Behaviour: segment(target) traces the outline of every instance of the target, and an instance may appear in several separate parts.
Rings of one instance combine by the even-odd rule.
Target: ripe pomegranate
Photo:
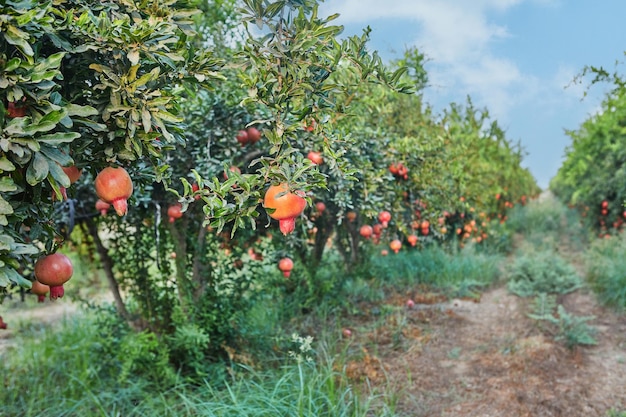
[[[47,285],[41,283],[37,280],[36,280],[32,282],[31,293],[37,295],[38,297],[38,302],[40,303],[44,302],[46,294],[50,291],[50,287]]]
[[[294,265],[293,266],[293,262],[290,258],[284,257],[286,258],[283,258],[279,261],[278,266],[279,270],[281,270],[284,276],[284,277],[288,278],[290,275]]]
[[[127,199],[132,195],[133,189],[133,183],[127,171],[121,167],[117,168],[109,167],[105,167],[97,176],[94,182],[97,196],[105,202],[112,204],[118,216],[124,216],[127,212]]]
[[[313,151],[310,151],[307,156],[308,159],[311,160],[312,163],[316,165],[320,165],[323,164],[323,158],[321,155],[321,153]]]
[[[388,255],[388,251],[386,249],[382,249],[384,250],[381,250],[381,254],[382,256],[386,256]]]
[[[415,303],[412,299],[408,299],[406,303],[408,309],[413,309],[415,305]]]
[[[238,142],[242,145],[240,146],[244,146],[249,143],[249,139],[248,132],[245,130],[241,130],[237,133],[236,138],[237,142]]]
[[[379,213],[378,218],[383,227],[387,227],[389,222],[391,219],[391,214],[387,211],[383,211]]]
[[[193,183],[191,188],[193,193],[197,193],[200,189],[199,185],[197,183]],[[194,196],[195,201],[196,200],[199,200],[201,197],[202,196],[198,194]]]
[[[346,217],[350,223],[351,222],[356,221],[357,213],[353,211],[350,211],[346,213]],[[625,216],[623,217],[626,217],[626,212],[625,210]]]
[[[407,240],[412,247],[416,246],[418,240],[418,236],[414,234],[407,236]]]
[[[399,172],[399,164],[395,163],[391,163],[389,167],[389,171],[392,175],[397,176]]]
[[[247,132],[248,139],[251,144],[253,144],[257,142],[261,139],[261,133],[258,129],[254,127],[249,127],[251,128],[248,128],[246,132]]]
[[[379,236],[382,234],[383,226],[380,224],[375,224],[373,227],[373,233],[375,236]]]
[[[391,250],[395,253],[397,254],[401,248],[402,246],[402,245],[401,241],[399,239],[395,239],[391,241],[389,245]]]
[[[182,209],[182,205],[179,203],[175,203],[177,204],[172,205],[168,208],[167,215],[168,213],[169,221],[170,223],[174,223],[176,219],[182,218],[183,214]]]
[[[361,236],[367,239],[371,237],[373,233],[373,229],[372,226],[368,225],[364,225],[360,228],[359,232]]]
[[[73,267],[71,261],[66,255],[58,252],[41,258],[35,263],[34,270],[34,275],[39,282],[50,287],[50,299],[62,298],[64,294],[63,284],[69,280],[73,273]]]
[[[321,202],[317,202],[315,206],[316,206],[317,211],[319,215],[322,215],[323,213],[326,209],[325,203]]]
[[[352,335],[352,331],[350,329],[346,328],[345,327],[342,331],[342,335],[346,338],[350,338]]]
[[[82,173],[82,170],[78,169],[75,165],[67,167],[62,167],[62,169],[69,179],[71,184],[75,183],[80,177]]]
[[[303,193],[299,191],[294,192],[290,192],[287,183],[280,183],[282,184],[269,186],[264,198],[264,206],[268,212],[269,216],[279,221],[279,228],[284,235],[291,233],[295,228],[295,218],[299,216],[304,210],[306,206],[306,200],[302,197]]]
[[[8,102],[7,111],[7,117],[12,118],[22,117],[26,116],[26,107],[21,106],[21,107],[16,106],[14,102]]]
[[[4,322],[1,316],[0,317],[0,329],[4,329],[3,330],[7,329],[7,323]]]
[[[95,208],[100,212],[103,217],[106,217],[108,209],[110,208],[110,204],[103,201],[104,200],[98,199],[96,203],[95,204]]]
[[[607,209],[608,207],[608,201],[604,200],[605,201],[602,201],[601,205],[602,209]]]

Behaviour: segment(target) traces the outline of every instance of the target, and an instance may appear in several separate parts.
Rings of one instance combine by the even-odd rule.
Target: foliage
[[[598,112],[582,123],[578,129],[567,132],[571,139],[571,145],[566,149],[565,159],[557,174],[551,182],[550,187],[563,201],[578,208],[584,217],[586,226],[602,236],[608,235],[610,231],[621,231],[624,218],[624,201],[626,201],[626,192],[623,186],[626,176],[626,153],[624,152],[626,140],[623,129],[623,121],[626,110],[626,90],[623,77],[620,73],[610,74],[605,69],[588,67],[581,76],[590,75],[595,76],[590,84],[603,83],[612,84]]]
[[[579,345],[595,345],[597,342],[594,337],[595,329],[587,324],[587,322],[596,318],[591,316],[587,317],[580,317],[568,313],[562,305],[555,306],[555,300],[546,298],[550,296],[540,293],[535,300],[535,307],[542,306],[528,316],[548,326],[547,330],[553,333],[555,340],[564,342],[567,348],[571,349]],[[546,309],[547,306],[554,307],[550,309]]]
[[[509,291],[521,297],[529,297],[544,292],[550,294],[564,294],[574,291],[582,286],[582,282],[573,266],[566,261],[556,253],[549,251],[531,251],[517,256],[513,262],[507,267],[506,273]]]
[[[626,308],[626,276],[624,272],[626,269],[626,259],[624,259],[624,251],[626,248],[626,241],[622,235],[608,239],[604,239],[594,242],[585,254],[584,258],[588,281],[591,287],[596,293],[601,302],[617,309],[622,310]]]
[[[287,415],[312,416],[371,416],[375,403],[379,405],[385,399],[355,392],[349,386],[345,375],[332,356],[323,353],[328,346],[313,354],[317,363],[302,363],[284,359],[281,368],[262,371],[256,371],[244,366],[234,366],[232,375],[223,379],[209,378],[199,385],[187,385],[173,375],[159,375],[163,364],[158,355],[149,359],[155,353],[153,336],[143,333],[127,332],[123,323],[115,320],[111,314],[100,312],[101,317],[96,320],[90,315],[69,321],[54,329],[22,326],[19,343],[23,348],[9,350],[3,353],[0,363],[0,378],[7,388],[0,391],[0,415],[36,416],[41,415],[106,415],[143,416],[148,415],[171,416],[191,415],[204,416],[264,416]],[[130,373],[121,373],[129,363],[133,365]],[[103,323],[108,329],[108,334],[103,333]]]

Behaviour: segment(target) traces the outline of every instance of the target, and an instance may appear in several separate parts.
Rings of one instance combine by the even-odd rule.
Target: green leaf
[[[1,196],[0,197],[0,215],[6,215],[13,214],[14,211],[12,206]]]
[[[73,160],[68,154],[61,152],[59,149],[44,143],[41,146],[40,152],[46,156],[49,159],[55,162],[61,166],[68,166],[73,164]]]
[[[49,164],[49,174],[55,179],[57,183],[66,188],[70,187],[71,185],[69,178],[65,173],[60,165],[55,162],[48,160]]]
[[[98,110],[93,107],[89,106],[83,106],[70,103],[70,104],[66,105],[65,108],[69,116],[73,116],[84,117],[93,116],[99,114]]]
[[[45,179],[48,175],[49,171],[49,166],[48,159],[39,152],[35,152],[33,155],[33,159],[27,169],[26,175],[26,179],[29,184],[33,186],[39,183]]]
[[[80,133],[74,132],[68,132],[64,133],[58,132],[60,133],[54,133],[37,137],[37,140],[41,142],[45,142],[51,145],[57,145],[63,143],[68,143],[80,137]]]
[[[15,166],[15,165],[4,156],[0,158],[0,170],[7,172],[14,171],[16,167]]]
[[[17,186],[14,181],[12,177],[8,176],[4,176],[0,178],[0,192],[10,192],[15,191],[17,190]]]

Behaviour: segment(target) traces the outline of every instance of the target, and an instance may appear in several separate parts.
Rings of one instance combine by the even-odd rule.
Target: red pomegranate
[[[62,169],[69,179],[71,184],[75,183],[80,177],[83,171],[79,169],[74,165],[66,167],[62,167]]]
[[[391,250],[395,253],[397,254],[401,248],[402,246],[402,245],[401,241],[399,239],[395,239],[391,241],[389,245]]]
[[[200,189],[199,185],[197,183],[193,183],[191,188],[193,193],[197,193]],[[195,200],[199,200],[201,197],[201,195],[200,194],[196,194],[194,197]]]
[[[106,217],[108,211],[110,207],[110,204],[100,199],[99,198],[95,204],[95,208],[100,212],[103,217]]]
[[[40,303],[44,302],[46,294],[50,291],[50,289],[49,285],[46,285],[41,283],[37,280],[36,280],[32,282],[31,293],[37,295],[38,297],[38,302]]]
[[[407,240],[412,247],[416,246],[418,240],[418,236],[414,234],[407,236]]]
[[[253,144],[257,142],[261,139],[261,133],[258,129],[254,127],[249,127],[251,128],[248,128],[246,132],[247,132],[248,139],[251,144]]]
[[[321,153],[313,151],[310,151],[307,156],[308,159],[315,165],[319,165],[323,164],[323,158],[321,155]]]
[[[379,236],[382,234],[383,228],[382,224],[375,224],[373,227],[373,233],[375,236]]]
[[[364,225],[360,228],[359,232],[361,236],[367,239],[371,237],[373,233],[373,229],[372,226],[368,225]]]
[[[116,168],[110,167],[105,167],[97,176],[94,182],[97,196],[105,202],[112,204],[118,216],[124,216],[127,212],[127,199],[132,195],[133,189],[133,183],[127,171],[121,167]]]
[[[171,205],[168,209],[167,213],[169,218],[169,223],[174,223],[176,219],[182,218],[183,214],[182,210],[182,206],[180,203],[176,203],[178,204]]]
[[[355,221],[357,217],[357,213],[353,211],[350,211],[346,213],[346,218],[347,218],[349,222],[351,222]],[[626,218],[626,215],[625,216]]]
[[[237,133],[236,138],[237,142],[238,142],[242,145],[240,146],[244,146],[249,143],[250,139],[249,140],[248,132],[245,130],[241,130]]]
[[[279,270],[281,270],[284,276],[284,277],[288,278],[290,275],[294,265],[293,266],[293,261],[289,258],[285,257],[287,258],[283,258],[279,261],[278,266]]]
[[[286,235],[292,232],[295,228],[295,218],[299,216],[304,210],[306,206],[306,200],[301,196],[302,192],[290,192],[287,183],[280,183],[282,184],[270,186],[265,195],[264,200],[264,206],[268,212],[269,216],[279,221],[279,226],[282,233]]]
[[[4,322],[1,316],[0,317],[0,329],[4,329],[3,330],[7,329],[7,323]]]
[[[325,203],[321,202],[317,202],[315,206],[316,206],[316,209],[319,215],[322,215],[323,213],[326,209]]]
[[[16,106],[15,102],[8,102],[7,111],[7,117],[9,118],[13,118],[22,117],[26,116],[26,107],[22,106]]]
[[[387,211],[383,211],[379,213],[378,218],[383,227],[387,227],[389,222],[391,219],[391,214]]]
[[[64,293],[63,284],[69,280],[73,273],[73,267],[71,261],[66,255],[58,252],[41,258],[35,263],[34,271],[34,275],[39,282],[50,287],[50,298],[53,299],[63,297]]]

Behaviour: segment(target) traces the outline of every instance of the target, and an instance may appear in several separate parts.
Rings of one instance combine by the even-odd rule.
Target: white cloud
[[[431,60],[427,65],[432,88],[426,95],[454,97],[455,102],[470,94],[478,106],[486,106],[495,118],[507,120],[509,111],[529,88],[525,83],[534,81],[530,77],[526,77],[512,60],[496,56],[492,51],[492,45],[511,36],[507,28],[488,18],[492,15],[496,16],[525,1],[554,4],[554,0],[390,0],[332,0],[325,4],[323,10],[332,13],[341,13],[339,23],[345,24],[352,23],[367,24],[382,19],[401,19],[402,24],[409,24],[418,29],[418,34],[412,43]]]

